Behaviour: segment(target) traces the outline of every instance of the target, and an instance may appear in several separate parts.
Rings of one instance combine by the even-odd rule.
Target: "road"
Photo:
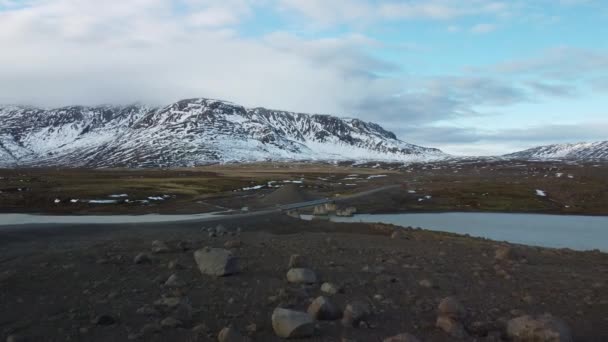
[[[373,189],[349,195],[332,198],[324,198],[310,201],[281,205],[274,207],[266,208],[253,211],[229,211],[213,213],[186,215],[113,215],[101,216],[97,215],[87,216],[30,215],[26,214],[0,214],[0,230],[25,229],[29,227],[34,227],[64,225],[86,225],[91,226],[108,225],[131,224],[164,224],[170,222],[190,222],[192,223],[218,221],[251,217],[273,214],[291,210],[316,206],[331,202],[342,202],[367,196],[376,193],[399,187],[399,185],[392,185]]]

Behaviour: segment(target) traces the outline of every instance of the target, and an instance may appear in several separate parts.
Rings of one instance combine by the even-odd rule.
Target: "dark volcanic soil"
[[[126,341],[130,338],[142,341],[217,341],[217,334],[225,326],[232,325],[246,335],[248,325],[254,341],[277,341],[269,317],[278,305],[305,311],[310,301],[320,295],[321,282],[333,282],[344,291],[328,298],[341,308],[355,299],[369,302],[373,312],[366,325],[358,328],[344,328],[338,321],[318,322],[315,337],[308,341],[339,341],[343,338],[359,341],[378,341],[398,333],[409,332],[423,341],[451,341],[450,337],[435,327],[437,304],[445,296],[455,296],[468,309],[464,324],[470,336],[467,340],[489,341],[504,331],[504,323],[515,316],[548,312],[563,319],[571,328],[575,341],[608,341],[608,255],[597,252],[580,252],[511,246],[514,256],[502,261],[494,260],[497,242],[419,230],[406,230],[402,238],[391,238],[392,227],[380,225],[342,224],[320,221],[305,222],[282,216],[270,216],[221,222],[231,233],[213,237],[198,224],[189,223],[149,225],[58,227],[25,230],[21,228],[0,231],[0,335],[27,337],[31,341]],[[193,259],[193,251],[204,246],[223,247],[228,240],[239,240],[242,245],[231,250],[239,257],[241,273],[217,279],[200,273]],[[163,296],[181,298],[193,307],[191,319],[184,317],[181,327],[152,329],[173,312],[165,307],[153,304]],[[319,279],[318,284],[307,286],[289,284],[285,278],[291,254],[303,254]],[[151,263],[135,264],[134,257],[141,252],[151,253],[152,240],[162,240],[170,247],[168,252],[153,254]],[[170,287],[163,284],[175,272],[184,283],[182,287]],[[183,268],[169,269],[170,261],[177,261]],[[137,313],[146,307],[148,314]]]

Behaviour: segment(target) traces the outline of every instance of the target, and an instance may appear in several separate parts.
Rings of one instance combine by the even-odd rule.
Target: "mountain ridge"
[[[607,141],[585,142],[573,143],[555,144],[538,146],[525,150],[503,155],[504,158],[516,159],[561,160],[608,160],[608,139]]]
[[[297,160],[324,161],[359,160],[372,161],[427,161],[447,158],[448,155],[437,149],[422,147],[399,140],[395,134],[374,123],[351,118],[344,118],[323,114],[307,114],[268,109],[260,107],[248,108],[227,101],[199,98],[178,101],[163,107],[153,107],[137,104],[122,106],[106,105],[90,107],[86,106],[69,106],[52,109],[43,109],[30,106],[0,106],[0,165],[6,166],[133,167],[169,167],[201,165],[218,162],[291,161]]]

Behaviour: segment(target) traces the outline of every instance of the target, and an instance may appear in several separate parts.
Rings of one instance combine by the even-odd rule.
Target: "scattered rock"
[[[162,331],[162,327],[157,323],[147,323],[149,324],[145,324],[140,330],[140,334],[143,335],[150,335]]]
[[[153,306],[149,305],[145,305],[138,309],[137,309],[136,313],[141,315],[150,316],[157,316],[159,313]]]
[[[171,317],[167,317],[160,322],[161,326],[165,328],[176,328],[183,325],[183,323],[175,318]]]
[[[169,308],[174,308],[178,306],[182,301],[182,299],[178,297],[164,297],[154,302],[155,305],[160,306],[165,306]]]
[[[441,315],[437,317],[436,326],[445,332],[449,335],[455,338],[462,339],[467,336],[463,326],[460,322],[453,318],[446,316],[441,316]]]
[[[225,242],[224,247],[228,249],[240,248],[243,244],[242,241],[238,240],[229,240]]]
[[[183,251],[186,251],[191,249],[191,243],[187,241],[179,241],[177,245],[177,248]]]
[[[116,321],[112,316],[105,314],[97,316],[91,321],[91,322],[96,325],[106,326],[111,325],[113,325]]]
[[[181,264],[180,264],[178,260],[170,260],[168,264],[168,269],[173,270],[184,269],[184,266]]]
[[[340,288],[334,284],[332,283],[326,282],[322,284],[321,288],[321,292],[322,292],[329,295],[334,295],[340,292]]]
[[[433,283],[430,280],[426,279],[422,279],[424,280],[420,280],[419,283],[420,286],[426,288],[431,288],[433,287]]]
[[[288,267],[291,269],[292,268],[304,268],[309,266],[309,263],[306,257],[298,254],[294,254],[290,256],[289,263]]]
[[[152,242],[152,252],[156,254],[161,253],[165,253],[170,251],[169,247],[167,246],[165,242],[158,240],[156,240]]]
[[[26,342],[30,340],[27,337],[18,335],[9,335],[6,340],[6,342]]]
[[[165,286],[172,287],[180,287],[185,286],[185,282],[176,274],[172,274],[166,281],[164,284]]]
[[[172,316],[173,317],[180,321],[185,322],[190,322],[192,319],[193,314],[193,310],[192,306],[184,301],[182,301],[176,308],[173,313]]]
[[[307,313],[281,308],[277,308],[273,311],[272,318],[272,324],[274,332],[278,337],[285,338],[304,338],[312,336],[314,333],[314,324],[312,318]]]
[[[215,233],[220,236],[226,235],[228,231],[223,225],[220,224],[215,227]]]
[[[152,260],[151,256],[149,254],[145,253],[138,253],[134,258],[134,262],[135,264],[139,264],[150,263]]]
[[[238,272],[238,259],[229,251],[224,249],[207,247],[197,250],[194,254],[194,258],[200,271],[204,274],[215,276],[227,276]]]
[[[342,314],[338,307],[325,297],[321,296],[315,299],[310,305],[307,310],[309,314],[313,319],[318,320],[337,320],[341,318]]]
[[[406,233],[403,230],[399,229],[397,230],[395,230],[391,235],[391,239],[407,239],[408,237]]]
[[[291,268],[287,273],[287,280],[291,283],[297,283],[312,284],[317,282],[316,274],[312,270],[304,268]]]
[[[507,324],[507,335],[512,341],[521,342],[569,342],[574,341],[569,327],[562,320],[549,314],[545,314],[535,317],[527,315],[512,319]]]
[[[247,334],[252,335],[256,333],[258,329],[256,324],[254,323],[250,324],[246,327]]]
[[[438,313],[440,316],[444,316],[455,319],[455,320],[459,320],[463,319],[466,314],[466,310],[462,304],[457,300],[453,297],[447,297],[440,301],[438,308]]]
[[[513,252],[511,247],[507,246],[499,246],[495,251],[495,259],[498,261],[505,261],[509,260],[513,258]]]
[[[192,330],[195,334],[204,334],[208,332],[209,330],[209,329],[206,324],[202,323],[193,327]]]
[[[436,322],[436,326],[451,336],[455,338],[461,339],[467,336],[463,325],[461,321],[466,315],[466,310],[459,301],[452,297],[447,297],[440,301],[438,308],[438,317]]]
[[[383,342],[420,342],[420,340],[414,336],[408,333],[404,333],[384,339]]]
[[[361,322],[364,322],[371,314],[371,310],[370,305],[365,302],[361,301],[354,301],[346,306],[343,314],[342,323],[345,326],[359,326]]]
[[[218,335],[218,341],[221,342],[249,342],[250,340],[249,338],[242,335],[235,329],[231,327],[226,327],[222,329]]]

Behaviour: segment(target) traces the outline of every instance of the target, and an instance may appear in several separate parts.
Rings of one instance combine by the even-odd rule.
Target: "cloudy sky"
[[[599,0],[168,0],[0,0],[0,103],[40,105],[50,107],[76,104],[133,103],[165,104],[182,98],[207,97],[229,100],[244,105],[360,118],[380,123],[407,142],[440,148],[452,154],[473,155],[499,154],[548,143],[608,140],[608,1]]]

